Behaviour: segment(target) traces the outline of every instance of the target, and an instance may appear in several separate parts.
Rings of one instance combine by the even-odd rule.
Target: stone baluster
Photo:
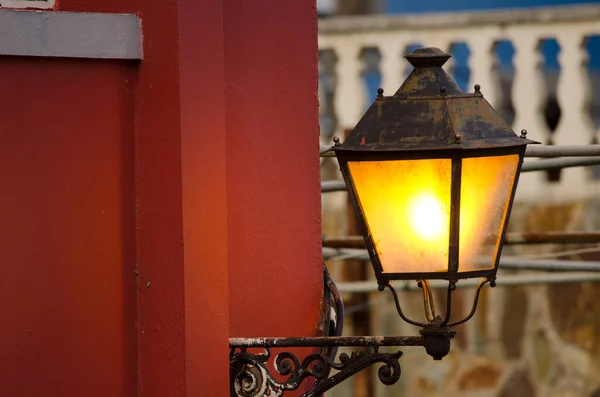
[[[559,60],[561,68],[557,89],[557,99],[561,109],[561,117],[558,125],[553,135],[553,140],[556,145],[583,145],[590,144],[595,134],[594,127],[589,113],[588,106],[590,99],[590,81],[586,68],[588,54],[584,47],[584,37],[579,30],[565,30],[560,31],[557,37],[560,47]],[[590,188],[592,183],[589,170],[583,167],[562,169],[560,181],[555,188],[554,195],[564,200],[583,198],[591,192]]]
[[[511,31],[512,34],[507,38],[512,40],[515,51],[513,62],[515,69],[515,76],[513,84],[512,100],[515,111],[515,119],[512,127],[518,135],[523,128],[528,131],[527,138],[545,143],[549,140],[549,131],[542,114],[542,102],[545,97],[545,88],[540,71],[541,58],[538,50],[539,38],[535,31],[531,31],[527,29],[519,28]],[[547,197],[547,181],[543,172],[523,173],[519,182],[516,199],[523,201],[540,201]]]
[[[396,36],[389,36],[380,42],[379,48],[382,58],[380,65],[380,69],[382,76],[382,87],[384,90],[384,95],[391,95],[396,92],[401,85],[404,79],[404,71],[408,64],[402,57],[404,54],[407,43]]]
[[[365,88],[361,74],[362,68],[362,62],[360,58],[360,47],[355,40],[350,39],[338,40],[334,48],[337,57],[336,72],[337,80],[334,102],[335,113],[337,117],[337,130],[336,135],[343,140],[344,136],[344,130],[355,126],[365,111],[366,97]]]
[[[497,86],[494,81],[493,75],[494,59],[492,52],[494,41],[494,37],[487,32],[482,32],[481,34],[475,35],[465,40],[469,47],[471,52],[468,62],[470,70],[470,79],[468,92],[472,92],[474,84],[479,84],[486,99],[493,107],[498,103],[498,94],[496,91]]]
[[[326,92],[326,85],[322,83],[326,80],[321,76],[324,74],[325,66],[320,58],[318,61],[318,74],[319,78],[318,83],[318,88],[319,114],[319,118],[325,117],[327,114]],[[323,132],[323,126],[321,126],[320,143],[322,145],[326,145],[330,143],[331,137],[326,136]],[[321,163],[323,162],[323,158],[321,158]]]
[[[434,43],[432,44],[424,44],[427,46],[431,46],[439,48],[445,52],[451,53],[451,48],[452,44],[448,38],[444,37],[434,37],[426,36],[420,41],[423,43]],[[455,66],[455,60],[453,56],[443,66],[444,70],[453,77],[453,70]]]
[[[364,113],[365,109],[366,92],[361,73],[363,64],[360,55],[361,45],[351,38],[343,38],[324,41],[320,41],[320,44],[335,51],[337,59],[335,67],[335,91],[333,101],[333,107],[337,122],[334,136],[339,137],[343,142],[345,135],[345,130],[354,127]],[[341,235],[347,234],[347,192],[336,192],[323,195],[322,202],[323,211],[328,214],[328,218],[323,227],[324,232],[337,233]],[[334,279],[342,279],[342,266],[333,266],[330,270]],[[336,165],[335,178],[342,179]],[[336,163],[336,159],[327,159]],[[333,144],[330,140],[327,144]]]

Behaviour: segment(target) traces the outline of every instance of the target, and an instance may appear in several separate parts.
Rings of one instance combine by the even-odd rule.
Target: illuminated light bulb
[[[410,219],[412,228],[417,235],[422,239],[430,241],[440,238],[444,231],[444,227],[448,222],[445,216],[442,203],[432,194],[421,194],[414,199],[411,208],[411,214]]]

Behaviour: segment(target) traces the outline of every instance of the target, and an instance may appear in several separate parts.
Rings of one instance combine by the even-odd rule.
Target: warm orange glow
[[[433,194],[427,193],[414,197],[411,203],[409,211],[410,215],[410,222],[411,228],[422,240],[433,241],[441,235],[447,225],[447,220],[444,216],[443,205]]]
[[[449,224],[451,172],[451,159],[435,159],[430,160],[379,161],[375,162],[349,162],[349,168],[358,197],[383,268],[384,272],[437,272],[447,270],[448,262]]]
[[[501,228],[506,217],[508,200],[513,186],[519,159],[519,155],[508,155],[505,156],[470,158],[463,159],[462,168],[460,232],[460,240],[459,271],[468,271],[488,269],[492,268],[493,261],[483,264],[476,261],[478,257],[494,257],[502,232]]]
[[[450,212],[451,159],[432,159],[428,160],[409,160],[362,162],[349,162],[348,166],[357,195],[384,272],[389,273],[433,272],[448,271]],[[507,210],[507,204],[514,180],[519,159],[518,155],[468,158],[462,160],[460,232],[459,251],[459,271],[471,271],[491,268],[492,262],[483,265],[475,261],[479,256],[493,256],[497,248]]]

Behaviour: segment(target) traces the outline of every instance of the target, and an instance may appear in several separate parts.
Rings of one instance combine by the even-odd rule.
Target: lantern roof
[[[451,56],[437,48],[421,48],[404,57],[414,66],[413,71],[393,96],[384,96],[382,88],[378,90],[378,96],[344,142],[333,149],[337,151],[369,151],[446,150],[481,149],[519,146],[536,143],[518,136],[485,99],[476,84],[474,93],[464,94],[442,67]]]

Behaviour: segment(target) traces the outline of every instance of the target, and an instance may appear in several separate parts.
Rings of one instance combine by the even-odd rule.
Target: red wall
[[[0,96],[0,115],[19,150],[0,144],[1,186],[10,193],[0,203],[0,232],[0,264],[11,263],[9,276],[1,281],[0,322],[7,318],[15,324],[0,330],[0,344],[9,338],[11,360],[1,362],[0,385],[15,377],[13,396],[133,396],[137,386],[139,396],[228,396],[228,336],[279,335],[307,335],[315,332],[322,289],[317,109],[316,16],[313,3],[227,0],[127,1],[60,0],[62,11],[135,12],[143,18],[145,61],[126,65],[115,62],[0,58],[0,92],[19,93]],[[41,226],[41,219],[55,226],[50,237]],[[45,108],[40,118],[22,108]],[[28,333],[27,321],[33,321],[40,334]],[[101,206],[112,210],[98,215],[94,210]],[[23,346],[24,338],[33,338],[34,345]],[[137,320],[137,330],[126,327]]]
[[[225,21],[225,59],[227,82],[227,183],[229,206],[229,234],[230,328],[232,336],[301,336],[313,334],[317,326],[319,304],[323,290],[321,248],[318,110],[317,87],[317,30],[314,3],[310,1],[266,1],[224,0],[225,10],[232,10]]]
[[[83,395],[108,396],[134,395],[136,387],[135,243],[133,148],[132,67],[114,62],[98,61],[49,60],[0,57],[0,106],[2,143],[0,147],[0,312],[0,375],[1,395],[6,397]]]
[[[138,384],[140,396],[204,396],[207,391],[223,397],[229,393],[228,305],[227,214],[225,151],[225,89],[223,51],[223,13],[221,0],[131,1],[60,0],[60,9],[72,11],[119,12],[137,13],[142,17],[144,34],[144,60],[137,69],[135,96],[135,141],[137,208],[137,259],[140,281],[138,291],[138,349],[139,373]]]

